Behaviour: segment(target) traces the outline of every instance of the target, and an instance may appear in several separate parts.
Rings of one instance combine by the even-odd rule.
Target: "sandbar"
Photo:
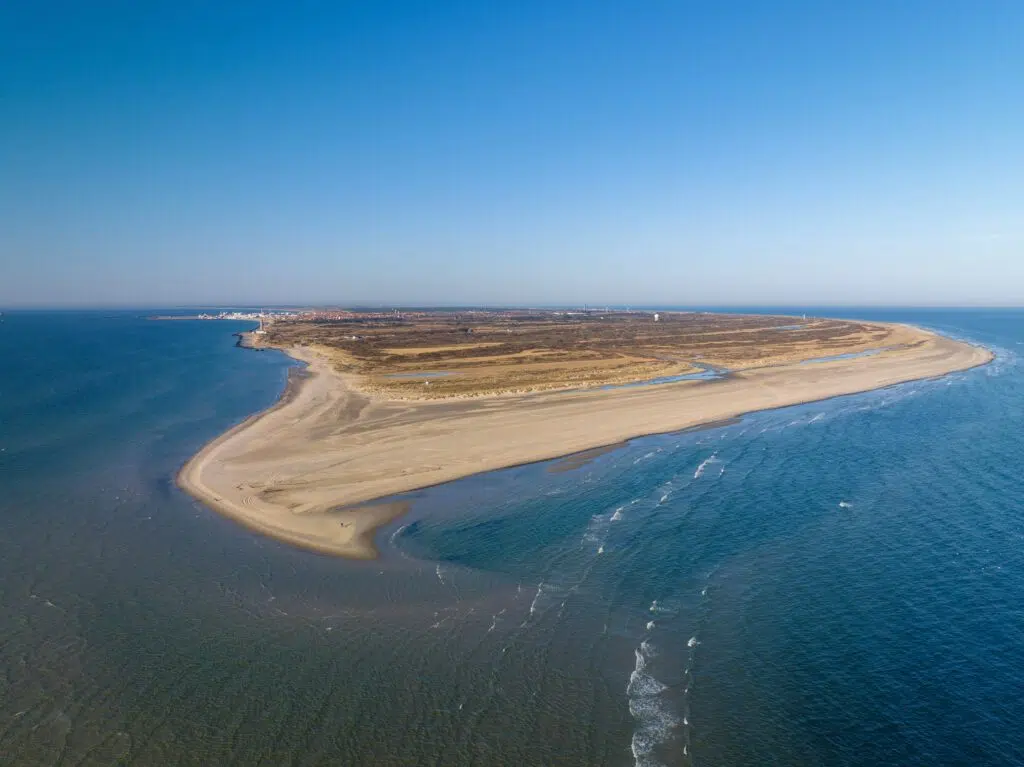
[[[988,363],[994,356],[986,349],[915,328],[916,343],[869,356],[809,364],[792,363],[744,370],[715,381],[689,381],[633,388],[538,393],[462,399],[413,401],[378,398],[360,391],[353,377],[334,368],[327,358],[308,346],[285,350],[306,365],[303,372],[293,376],[284,396],[274,407],[243,422],[204,446],[177,475],[180,487],[204,504],[256,531],[322,553],[365,559],[376,557],[373,532],[405,511],[404,503],[366,504],[482,472],[597,450],[642,436],[676,431],[730,419],[749,413],[852,394],[965,370]]]

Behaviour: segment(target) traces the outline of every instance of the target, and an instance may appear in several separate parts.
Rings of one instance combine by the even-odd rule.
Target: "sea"
[[[206,441],[277,400],[293,363],[279,352],[238,349],[234,335],[253,323],[222,321],[151,321],[144,311],[4,312],[0,329],[0,765],[1024,765],[1024,311],[844,309],[815,313],[913,323],[991,348],[997,359],[983,368],[892,388],[755,414],[704,429],[640,438],[586,461],[553,461],[488,473],[412,494],[410,512],[378,533],[379,560],[354,562],[304,551],[248,531],[202,506],[175,487],[175,473]]]

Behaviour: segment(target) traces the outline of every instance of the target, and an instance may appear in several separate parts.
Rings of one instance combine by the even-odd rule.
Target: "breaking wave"
[[[708,466],[717,462],[717,452],[716,452],[702,462],[697,468],[693,476],[694,479],[698,479],[703,476],[705,471]]]
[[[635,666],[626,688],[629,710],[636,723],[631,743],[631,750],[637,767],[653,767],[659,763],[653,755],[655,748],[670,739],[679,721],[667,706],[663,696],[668,687],[655,678],[648,670],[648,662],[656,653],[653,647],[645,640],[635,651]]]

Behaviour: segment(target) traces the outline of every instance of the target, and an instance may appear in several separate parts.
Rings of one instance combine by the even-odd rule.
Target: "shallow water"
[[[626,388],[632,388],[694,380],[702,380],[706,381],[723,379],[729,371],[704,365],[694,365],[701,369],[697,372],[660,377],[622,384],[611,384],[598,387],[603,390]]]
[[[882,349],[870,349],[859,352],[853,352],[833,355],[813,358],[804,360],[799,364],[812,364],[862,358],[874,356],[886,350]]]
[[[486,474],[414,494],[412,512],[380,533],[383,559],[366,565],[310,554],[247,532],[183,496],[172,483],[175,471],[204,441],[275,400],[290,364],[281,354],[236,349],[231,334],[248,326],[229,322],[148,322],[132,313],[5,314],[0,335],[0,603],[0,752],[11,764],[609,764],[1011,764],[1024,762],[1024,702],[1024,508],[1019,466],[1024,458],[1024,381],[1017,352],[1024,341],[1024,312],[863,312],[860,317],[912,322],[990,345],[1000,357],[985,368],[937,380],[744,417],[720,428],[643,438],[561,474],[541,464]]]

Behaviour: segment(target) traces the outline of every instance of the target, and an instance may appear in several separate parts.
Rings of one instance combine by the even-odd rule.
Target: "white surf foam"
[[[693,476],[694,479],[698,479],[702,477],[707,467],[712,464],[717,462],[717,453],[713,453],[710,457],[704,460],[697,468]]]
[[[531,603],[529,610],[529,614],[531,617],[535,614],[537,606],[538,601],[541,595],[543,588],[543,580],[538,585],[537,591],[534,598]]]
[[[603,553],[604,545],[606,541],[611,518],[606,514],[597,514],[592,516],[590,521],[581,539],[581,546],[596,546],[598,554]]]
[[[651,451],[640,457],[634,460],[633,463],[635,465],[645,460],[647,460],[655,456],[661,449],[657,450]]]
[[[673,603],[667,604],[663,601],[657,600],[653,600],[649,608],[649,612],[656,615],[667,615],[671,616],[678,613],[679,607],[678,603]]]
[[[847,509],[852,507],[853,504],[849,502],[845,501],[840,501],[838,505],[839,505],[839,508]]]
[[[679,723],[665,702],[662,694],[669,688],[648,672],[648,660],[656,654],[652,645],[645,641],[635,651],[635,666],[626,688],[629,710],[636,723],[631,742],[631,751],[637,767],[652,767],[659,764],[653,757],[653,751],[658,745],[667,741],[672,735],[673,730]]]
[[[653,630],[655,627],[656,623],[652,620],[653,621],[649,621],[646,625],[646,630],[649,631]]]
[[[622,513],[623,507],[620,507],[615,510],[609,521],[620,521],[622,518]]]
[[[487,633],[494,631],[497,625],[498,620],[506,611],[505,607],[499,613],[492,615],[492,623]]]

